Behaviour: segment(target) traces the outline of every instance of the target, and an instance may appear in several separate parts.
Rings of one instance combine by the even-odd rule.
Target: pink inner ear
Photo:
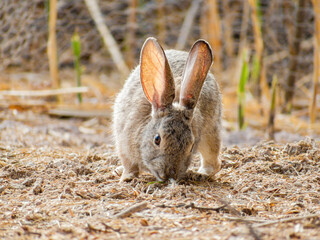
[[[171,94],[172,88],[174,92],[174,85],[171,71],[166,58],[163,50],[156,40],[157,39],[152,38],[148,38],[144,44],[141,52],[140,67],[140,76],[143,89],[146,96],[149,101],[154,106],[158,108],[165,107],[167,104],[167,93]]]
[[[142,86],[145,94],[148,99],[151,103],[156,101],[156,104],[159,104],[159,92],[163,91],[163,83],[158,79],[163,79],[164,59],[163,53],[161,48],[155,39],[147,39],[142,49],[141,54],[140,73]]]
[[[186,96],[188,100],[189,99],[190,99],[194,96],[191,94],[189,94]]]
[[[196,104],[201,91],[202,86],[212,63],[212,53],[208,43],[202,40],[198,40],[193,46],[190,51],[184,71],[183,78],[180,95],[180,104],[188,108],[194,108]]]

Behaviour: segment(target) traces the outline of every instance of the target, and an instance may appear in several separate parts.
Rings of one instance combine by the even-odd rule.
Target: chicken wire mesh
[[[175,48],[185,18],[190,12],[191,0],[102,0],[98,2],[105,22],[119,46],[126,62],[131,66],[137,64],[140,49],[146,37],[155,35],[166,48]],[[14,68],[23,71],[41,71],[48,70],[48,63],[46,50],[48,34],[48,14],[47,1],[39,0],[26,1],[14,0],[1,0],[0,5],[0,67],[2,71]],[[313,53],[314,13],[311,2],[307,1],[303,8],[304,14],[303,21],[298,23],[294,18],[297,11],[297,1],[291,0],[260,0],[259,7],[259,12],[261,19],[261,29],[264,45],[264,57],[268,82],[275,73],[281,78],[288,74],[288,64],[290,56],[289,46],[294,40],[294,29],[299,23],[303,28],[300,38],[295,40],[301,42],[301,50],[297,57],[298,63],[295,72],[297,79],[307,76],[310,80],[313,69]],[[58,0],[57,36],[59,68],[73,67],[73,58],[70,43],[73,34],[76,30],[80,35],[82,48],[81,55],[81,63],[87,72],[111,71],[116,68],[107,50],[83,0]],[[227,70],[236,62],[234,61],[241,51],[244,41],[254,52],[254,40],[253,23],[250,16],[251,12],[248,0],[217,0],[218,10],[221,25],[221,35],[217,37],[222,41],[221,49],[213,49],[220,52],[223,70]],[[200,5],[196,12],[184,49],[188,49],[196,39],[206,37],[203,29],[211,25],[207,22],[208,10],[208,1],[199,1]],[[130,19],[133,13],[135,17]]]

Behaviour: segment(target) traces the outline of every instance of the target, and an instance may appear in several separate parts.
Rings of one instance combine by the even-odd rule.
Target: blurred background
[[[16,115],[26,111],[63,117],[77,117],[84,118],[105,117],[109,120],[112,112],[112,101],[124,82],[132,68],[138,64],[140,49],[145,39],[150,36],[155,36],[165,49],[173,48],[188,51],[193,43],[200,38],[207,40],[213,48],[214,56],[213,72],[222,89],[224,108],[224,125],[227,136],[225,140],[230,143],[244,141],[253,143],[262,139],[274,139],[278,141],[291,141],[307,135],[317,138],[320,133],[319,113],[320,103],[319,93],[320,71],[320,0],[314,0],[133,0],[34,0],[30,1],[8,0],[0,0],[0,106],[2,110],[1,118],[6,120],[13,110]]]

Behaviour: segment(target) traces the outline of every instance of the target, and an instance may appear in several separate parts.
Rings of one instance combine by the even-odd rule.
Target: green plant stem
[[[74,64],[76,75],[76,82],[78,87],[82,86],[81,85],[81,76],[80,59],[81,51],[80,38],[77,32],[75,32],[73,36],[71,41],[72,45],[73,52],[74,58]],[[79,103],[83,102],[82,101],[82,95],[83,94],[79,93],[77,94]]]
[[[238,118],[239,128],[240,130],[244,128],[245,124],[244,117],[245,119],[245,100],[246,94],[245,96],[246,90],[246,84],[249,77],[249,71],[248,54],[248,49],[246,48],[244,48],[243,53],[242,66],[241,73],[239,81],[238,90]]]

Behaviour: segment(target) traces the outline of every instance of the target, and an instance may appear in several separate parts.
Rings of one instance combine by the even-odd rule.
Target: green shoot
[[[248,49],[246,48],[244,48],[243,53],[242,66],[240,78],[238,88],[238,118],[239,128],[240,130],[244,128],[245,108],[245,93],[246,83],[249,77],[249,62],[248,57],[249,59]]]
[[[163,184],[166,182],[162,181],[151,181],[153,182],[148,182],[147,185],[158,184],[156,183]]]
[[[73,36],[71,41],[73,52],[74,60],[74,64],[76,76],[76,79],[77,87],[80,87],[81,85],[81,74],[80,63],[81,47],[80,42],[80,38],[77,32],[75,32]],[[82,94],[80,93],[78,93],[78,100],[80,104],[82,101]]]

